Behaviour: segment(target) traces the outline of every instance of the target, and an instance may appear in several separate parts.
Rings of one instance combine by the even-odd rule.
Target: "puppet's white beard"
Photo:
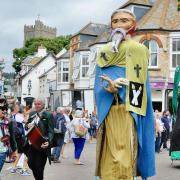
[[[126,34],[125,30],[121,28],[118,28],[113,30],[111,35],[112,39],[112,52],[118,52],[118,48],[122,40],[125,39]]]

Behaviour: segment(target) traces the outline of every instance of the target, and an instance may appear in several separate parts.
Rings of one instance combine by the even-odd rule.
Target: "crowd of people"
[[[56,163],[61,163],[61,158],[65,158],[64,152],[65,150],[66,144],[72,142],[74,145],[74,162],[71,162],[77,165],[83,165],[84,163],[80,161],[81,154],[83,150],[85,143],[87,138],[91,144],[95,138],[96,140],[98,123],[96,114],[94,110],[89,116],[82,108],[78,108],[72,112],[72,107],[57,107],[55,111],[51,112],[44,108],[44,101],[40,99],[35,100],[33,109],[28,106],[23,106],[16,103],[8,107],[4,98],[0,104],[0,121],[1,129],[0,133],[1,139],[5,136],[9,136],[9,142],[5,141],[0,142],[0,170],[1,172],[4,162],[11,162],[12,164],[10,171],[11,174],[19,173],[23,176],[30,176],[31,174],[29,168],[31,169],[36,180],[40,180],[43,179],[43,171],[48,157],[50,162]],[[172,128],[173,120],[168,110],[166,110],[162,113],[155,109],[154,115],[155,123],[155,132],[156,136],[155,141],[155,152],[160,153],[162,148],[169,150],[168,144],[167,143],[169,139]],[[46,142],[42,146],[42,150],[38,151],[31,144],[27,137],[28,130],[37,120],[35,115],[38,111],[40,120],[42,116],[50,121],[49,122],[45,129],[47,137],[49,132],[50,135],[49,139],[56,141],[54,145],[50,146],[51,141]],[[80,135],[76,133],[76,126],[81,125],[86,129],[84,134]],[[52,136],[55,136],[54,140],[53,140]],[[40,124],[40,128],[42,128]],[[7,132],[6,127],[8,130]]]
[[[43,180],[44,170],[47,159],[49,159],[49,163],[61,163],[61,158],[65,158],[66,144],[72,142],[74,145],[74,160],[73,164],[78,165],[83,165],[84,163],[80,161],[81,154],[83,150],[85,143],[86,139],[88,139],[90,143],[93,142],[93,138],[96,138],[97,126],[97,117],[95,111],[88,115],[87,112],[83,111],[83,108],[76,108],[73,112],[71,107],[57,107],[55,111],[51,112],[50,110],[46,109],[43,99],[35,99],[33,108],[30,108],[30,106],[23,106],[16,103],[9,105],[7,104],[5,99],[1,99],[2,103],[0,101],[0,136],[1,140],[0,145],[0,172],[2,169],[5,161],[13,164],[10,170],[12,174],[18,173],[23,176],[31,176],[30,168],[32,171],[33,175],[36,180]],[[38,128],[40,133],[41,139],[32,139],[39,134],[32,135],[33,133],[37,133],[35,128]],[[40,145],[37,143],[41,142]]]

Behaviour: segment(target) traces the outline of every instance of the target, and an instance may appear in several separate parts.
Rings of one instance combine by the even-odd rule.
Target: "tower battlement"
[[[56,37],[57,29],[49,26],[44,25],[42,21],[38,20],[35,20],[35,25],[24,25],[24,43],[28,40],[32,38],[44,37],[45,38],[54,38]]]

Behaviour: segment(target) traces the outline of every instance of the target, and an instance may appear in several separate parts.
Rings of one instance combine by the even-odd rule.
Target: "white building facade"
[[[24,98],[38,98],[40,95],[40,86],[39,77],[54,66],[55,66],[56,59],[54,55],[50,53],[49,53],[44,57],[35,65],[33,67],[30,71],[20,78],[22,78],[22,83],[21,102],[24,105],[26,105]]]
[[[51,98],[52,92],[56,90],[56,65],[54,66],[48,70],[43,74],[39,77],[39,97],[44,99],[45,101],[45,107],[50,107],[51,105]]]

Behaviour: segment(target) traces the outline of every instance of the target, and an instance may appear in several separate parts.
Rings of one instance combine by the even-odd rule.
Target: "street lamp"
[[[50,103],[51,99],[51,98],[53,94],[53,92],[52,85],[49,85],[49,95],[48,108],[51,109],[51,104],[50,106],[51,102]]]
[[[50,85],[49,88],[49,94],[51,95],[53,91],[52,89],[52,85]]]
[[[32,87],[31,80],[28,80],[28,86],[27,84],[28,91],[28,95],[31,95],[31,91]]]

